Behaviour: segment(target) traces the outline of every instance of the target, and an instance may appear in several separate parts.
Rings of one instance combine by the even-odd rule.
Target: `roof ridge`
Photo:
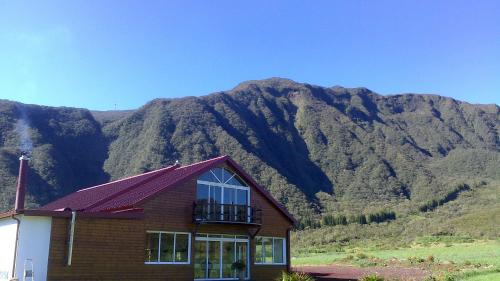
[[[158,173],[139,182],[133,185],[122,190],[112,194],[87,206],[82,209],[87,210],[88,210],[96,207],[115,198],[136,188],[137,187],[142,185],[162,175],[166,172],[173,170],[179,167],[181,165],[177,164],[161,169],[155,171],[158,172]]]
[[[116,183],[146,175],[155,173],[160,172],[163,170],[168,170],[173,167],[179,167],[179,164],[176,164],[169,166],[155,170],[139,174],[123,178],[97,185],[84,188],[77,191],[76,192],[86,191],[89,190],[107,185],[114,183]]]
[[[211,161],[216,162],[221,162],[226,161],[231,158],[227,155],[223,155],[223,156],[216,157],[208,160],[203,161],[188,165],[189,166],[179,167],[181,168],[203,164],[207,164],[206,163]],[[187,178],[191,177],[194,173],[190,173],[188,174],[183,176],[175,180],[168,185],[171,186],[183,181]],[[136,204],[140,204],[142,202],[146,200],[153,195],[162,192],[167,188],[165,187],[158,190],[151,195],[142,198],[136,202]],[[196,173],[197,173],[206,168],[207,167],[201,166],[203,167],[197,169],[195,173]]]
[[[181,166],[178,168],[185,168],[193,166],[198,165],[212,161],[219,160],[224,158],[228,158],[230,156],[226,155],[222,155],[222,156],[215,157],[207,160],[202,161],[189,164],[190,165]]]

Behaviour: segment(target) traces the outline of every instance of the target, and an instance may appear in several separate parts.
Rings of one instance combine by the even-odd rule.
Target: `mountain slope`
[[[459,177],[465,180],[498,178],[500,152],[499,123],[500,109],[495,105],[474,105],[435,95],[409,95],[382,96],[363,88],[348,89],[340,87],[327,88],[297,83],[283,78],[244,82],[230,91],[215,93],[207,96],[154,100],[133,112],[99,115],[100,124],[87,110],[16,105],[26,108],[30,120],[36,116],[36,122],[31,122],[32,135],[41,134],[42,138],[34,137],[34,167],[38,158],[48,163],[35,170],[40,179],[40,185],[30,187],[34,195],[33,202],[41,203],[81,187],[110,178],[117,178],[165,166],[179,160],[184,164],[222,154],[229,154],[296,215],[306,217],[336,202],[345,203],[355,210],[405,202],[423,202],[446,193],[453,188]],[[8,206],[7,197],[11,198],[14,185],[16,136],[14,128],[18,118],[12,102],[0,102],[0,125],[3,129],[1,137],[0,176],[7,185],[0,188],[4,208]],[[36,156],[44,146],[52,146],[52,151]],[[78,151],[92,151],[97,152],[78,155]],[[82,161],[74,161],[82,156]],[[63,170],[72,169],[71,173]]]

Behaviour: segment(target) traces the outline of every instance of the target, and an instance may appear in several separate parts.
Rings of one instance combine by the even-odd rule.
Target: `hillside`
[[[283,78],[244,82],[231,90],[200,97],[189,97],[178,99],[157,99],[132,112],[91,112],[84,109],[43,107],[0,100],[0,207],[5,209],[11,206],[14,198],[15,178],[19,145],[18,122],[25,114],[33,144],[32,171],[30,176],[29,199],[32,204],[42,204],[80,188],[108,180],[158,168],[175,162],[188,163],[222,154],[229,154],[263,185],[294,214],[301,219],[316,216],[315,214],[349,210],[363,212],[384,207],[395,207],[410,204],[418,205],[444,196],[460,184],[500,179],[500,108],[496,105],[474,105],[441,96],[409,94],[390,96],[382,96],[364,88],[322,87],[297,83]]]

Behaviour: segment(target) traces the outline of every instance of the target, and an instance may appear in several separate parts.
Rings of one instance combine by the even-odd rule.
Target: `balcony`
[[[262,225],[262,210],[254,207],[245,205],[225,204],[198,202],[193,203],[193,221],[197,224],[217,223],[224,224],[233,224]]]

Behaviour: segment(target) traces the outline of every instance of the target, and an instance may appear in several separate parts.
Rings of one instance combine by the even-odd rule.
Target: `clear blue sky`
[[[297,81],[326,86],[366,87],[384,95],[408,92],[441,94],[474,103],[500,103],[500,1],[350,1],[150,1],[47,1],[0,0],[0,98],[45,105],[86,107],[92,109],[136,108],[156,97],[198,96],[221,90],[230,89],[242,81],[272,77],[286,77]]]

